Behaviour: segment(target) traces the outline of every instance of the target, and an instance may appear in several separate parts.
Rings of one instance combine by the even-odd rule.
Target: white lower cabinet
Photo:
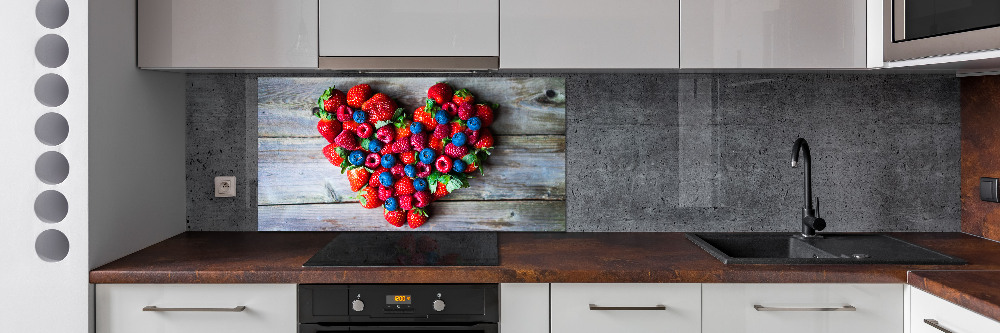
[[[502,283],[500,287],[500,333],[549,333],[549,283]]]
[[[617,332],[640,333],[653,332],[696,333],[701,331],[701,284],[658,284],[648,283],[626,284],[567,284],[551,284],[551,333],[598,333]]]
[[[918,289],[910,287],[910,312],[909,319],[910,333],[939,333],[943,332],[960,333],[1000,332],[1000,323]]]
[[[703,333],[834,333],[839,332],[870,333],[903,332],[903,320],[905,286],[901,284],[704,284],[702,304]]]
[[[96,289],[96,333],[160,332],[165,333],[239,332],[244,333],[288,333],[297,332],[297,314],[296,285],[291,284],[97,284]]]

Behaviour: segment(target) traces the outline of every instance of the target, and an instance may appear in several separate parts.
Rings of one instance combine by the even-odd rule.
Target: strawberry
[[[464,126],[458,122],[451,122],[450,125],[450,130],[449,137],[452,135],[456,133],[463,132],[466,130],[465,126]]]
[[[396,181],[395,186],[395,192],[397,196],[410,195],[416,192],[413,186],[413,180],[408,177],[401,177]]]
[[[380,186],[380,181],[379,176],[382,172],[386,172],[390,170],[380,167],[373,172],[372,173],[370,179],[368,183],[368,186],[376,188]]]
[[[468,153],[469,149],[465,146],[457,146],[449,142],[444,148],[444,154],[454,159],[459,159],[463,157]]]
[[[439,139],[434,139],[432,138],[428,140],[428,142],[427,147],[432,149],[439,155],[443,153],[444,143],[444,141]]]
[[[472,172],[478,169],[478,166],[475,164],[467,164],[467,168],[463,171],[467,173],[469,172]]]
[[[360,190],[365,187],[369,180],[369,172],[364,168],[355,168],[348,171],[348,178],[352,191],[356,192]]]
[[[413,207],[413,196],[411,195],[399,195],[401,196],[397,196],[397,197],[399,204],[401,210],[408,211],[412,209]]]
[[[400,227],[406,223],[406,212],[398,210],[392,211],[384,210],[384,216],[387,222],[393,226]]]
[[[392,119],[397,107],[396,103],[391,100],[385,93],[378,93],[363,103],[362,110],[369,113],[370,121],[374,123],[382,121],[386,121]]]
[[[335,138],[334,143],[338,145],[338,146],[347,150],[354,150],[361,149],[354,135],[351,131],[345,129]]]
[[[427,191],[419,191],[413,194],[414,201],[413,205],[419,208],[423,208],[430,204],[433,199],[432,195]]]
[[[387,187],[379,185],[378,187],[377,194],[379,199],[384,201],[385,200],[394,196],[393,188],[391,187]]]
[[[380,141],[384,143],[388,143],[392,142],[395,138],[396,133],[394,129],[389,126],[383,126],[376,131],[376,138]]]
[[[452,100],[456,103],[466,103],[470,104],[474,102],[474,97],[468,90],[464,88],[454,92]]]
[[[422,210],[415,209],[407,211],[407,223],[410,228],[417,228],[426,223],[427,219],[427,215]]]
[[[423,124],[425,129],[429,129],[434,128],[437,124],[434,118],[433,112],[435,108],[426,108],[422,106],[415,110],[413,116],[413,120],[422,124]]]
[[[432,135],[433,138],[441,140],[442,139],[449,138],[451,135],[451,129],[449,125],[445,124],[438,124],[434,129],[434,131]]]
[[[458,117],[462,120],[467,120],[475,115],[475,109],[471,104],[467,103],[460,103],[457,112]]]
[[[353,122],[353,115],[354,111],[349,106],[345,105],[340,105],[336,110],[336,119],[343,123],[349,122]]]
[[[337,135],[342,131],[342,127],[341,123],[335,120],[328,118],[321,118],[317,124],[317,130],[329,143],[333,143]]]
[[[401,123],[397,124],[395,128],[396,136],[398,138],[408,137],[412,135],[411,131],[410,130],[410,126],[412,122],[408,120],[406,120]]]
[[[323,101],[323,109],[328,112],[332,112],[336,110],[340,105],[346,105],[346,95],[341,91],[330,87],[323,95],[328,97]]]
[[[369,123],[363,123],[358,126],[355,130],[355,132],[359,138],[367,138],[371,136],[374,132],[374,130],[373,126]]]
[[[347,105],[356,108],[361,108],[364,102],[372,95],[372,91],[371,87],[367,84],[359,84],[349,89],[346,98]]]
[[[360,125],[352,120],[352,121],[343,122],[342,125],[343,125],[343,129],[351,132],[355,132]]]
[[[433,195],[434,200],[437,200],[445,196],[450,193],[447,190],[446,184],[443,182],[437,182],[437,187]]]
[[[493,109],[489,106],[485,104],[477,104],[474,106],[475,110],[475,116],[480,118],[481,123],[482,127],[487,127],[491,125],[494,120],[494,116]]]
[[[420,132],[422,133],[417,133],[410,136],[410,140],[413,150],[418,151],[422,150],[427,147],[428,138],[428,134],[425,132]]]
[[[323,155],[327,157],[331,164],[335,166],[340,167],[344,160],[344,159],[340,154],[337,149],[338,148],[336,144],[329,144],[322,149]]]
[[[409,152],[405,152],[399,155],[401,160],[403,164],[414,164],[416,161],[415,151],[410,151]]]
[[[359,201],[362,207],[369,209],[377,208],[383,204],[383,200],[379,199],[378,194],[376,188],[372,187],[366,187],[362,192],[359,198]]]
[[[437,104],[442,105],[447,102],[451,101],[453,95],[453,91],[451,87],[447,84],[443,82],[439,82],[432,86],[428,90],[427,97],[434,100]]]
[[[479,139],[474,143],[474,147],[478,149],[482,149],[489,148],[493,147],[494,143],[494,140],[492,135],[488,129],[481,129],[479,135]]]

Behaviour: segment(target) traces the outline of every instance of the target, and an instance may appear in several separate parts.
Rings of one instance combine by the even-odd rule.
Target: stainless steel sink
[[[957,265],[966,264],[965,260],[943,254],[886,235],[874,234],[828,234],[815,238],[804,238],[792,233],[687,233],[687,238],[725,264],[903,264],[926,265]]]

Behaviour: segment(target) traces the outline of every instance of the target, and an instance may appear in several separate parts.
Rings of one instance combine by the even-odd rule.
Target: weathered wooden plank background
[[[565,231],[565,81],[559,78],[259,78],[258,84],[258,230],[328,230],[333,231],[366,230],[404,231],[411,229],[393,227],[385,222],[379,209],[366,210],[357,204],[356,193],[350,190],[346,177],[320,153],[327,142],[315,132],[316,119],[309,111],[322,91],[333,85],[345,91],[355,84],[368,82],[376,91],[387,93],[409,111],[421,105],[427,88],[439,81],[446,81],[455,87],[471,89],[477,99],[500,104],[492,130],[496,135],[496,148],[485,166],[486,174],[470,180],[471,187],[456,191],[430,206],[431,219],[418,230],[453,231],[501,230],[506,231]]]

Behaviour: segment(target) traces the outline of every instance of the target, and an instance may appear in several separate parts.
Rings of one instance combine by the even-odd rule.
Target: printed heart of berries
[[[360,205],[369,209],[383,207],[383,215],[390,224],[399,227],[407,223],[412,229],[423,225],[428,219],[427,207],[433,202],[460,188],[467,187],[475,172],[483,173],[482,164],[489,156],[494,144],[493,137],[488,128],[493,122],[496,105],[479,101],[466,89],[454,90],[447,83],[441,82],[429,87],[425,104],[410,113],[401,108],[386,94],[373,92],[369,84],[358,84],[345,93],[332,87],[326,90],[318,100],[312,114],[320,118],[316,129],[330,143],[321,151],[333,165],[341,167],[341,174],[346,172],[352,191],[359,192]]]

